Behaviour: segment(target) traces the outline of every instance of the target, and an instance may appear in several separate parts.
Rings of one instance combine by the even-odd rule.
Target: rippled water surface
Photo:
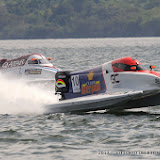
[[[11,159],[17,160],[54,159],[65,159],[69,160],[82,159],[90,160],[97,159],[107,159],[111,160],[118,159],[142,159],[147,160],[156,159],[160,159],[160,106],[151,107],[140,109],[129,110],[121,112],[99,112],[79,114],[59,114],[43,115],[43,109],[41,104],[46,104],[56,100],[51,88],[49,89],[27,86],[19,81],[8,80],[0,75],[0,125],[0,159],[6,160]],[[31,53],[40,53],[46,56],[53,57],[52,63],[59,68],[75,70],[89,68],[120,57],[129,56],[135,57],[147,67],[152,64],[157,66],[157,70],[160,70],[159,59],[160,61],[160,38],[117,38],[113,39],[110,38],[106,39],[72,39],[40,40],[10,40],[0,41],[0,58],[14,58]]]

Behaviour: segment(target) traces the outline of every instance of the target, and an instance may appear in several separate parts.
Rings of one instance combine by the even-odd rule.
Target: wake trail
[[[45,112],[45,108],[44,106],[48,104],[54,103],[58,101],[57,97],[54,94],[54,88],[49,89],[51,90],[45,88],[41,88],[38,86],[33,85],[29,85],[21,80],[12,79],[12,80],[8,78],[1,74],[0,75],[0,114],[42,114]]]

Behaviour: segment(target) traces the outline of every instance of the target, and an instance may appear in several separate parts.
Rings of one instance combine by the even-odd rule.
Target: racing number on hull
[[[72,85],[73,93],[79,93],[80,92],[80,88],[79,75],[73,75],[72,77],[71,75],[71,79]]]
[[[119,83],[121,81],[117,80],[116,81],[116,77],[120,74],[115,74],[111,75],[111,80],[112,84]]]

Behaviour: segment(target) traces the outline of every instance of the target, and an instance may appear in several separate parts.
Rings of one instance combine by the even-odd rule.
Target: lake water
[[[116,112],[112,113],[104,112],[98,112],[82,114],[56,114],[44,115],[42,105],[57,101],[53,93],[54,89],[47,89],[28,86],[22,82],[7,79],[0,74],[0,125],[0,159],[6,160],[10,159],[19,160],[40,160],[45,159],[49,160],[58,159],[73,160],[78,159],[82,160],[105,159],[111,160],[118,159],[142,159],[147,160],[156,159],[160,159],[160,106],[151,107],[140,109],[128,110],[124,112]],[[33,40],[0,40],[0,58],[14,58],[31,53],[40,53],[49,57],[53,57],[52,63],[58,68],[75,70],[82,69],[86,69],[106,62],[118,58],[126,56],[131,56],[141,61],[147,68],[150,65],[157,65],[157,70],[160,70],[159,59],[160,61],[160,38],[108,38],[104,39],[77,39]]]

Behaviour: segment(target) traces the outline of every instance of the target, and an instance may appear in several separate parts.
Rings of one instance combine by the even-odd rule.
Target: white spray
[[[45,105],[57,102],[57,97],[53,94],[54,90],[54,88],[50,90],[50,91],[44,88],[43,89],[36,86],[25,84],[27,83],[22,82],[22,80],[11,80],[4,76],[5,75],[0,74],[0,114],[43,114],[45,110]]]

